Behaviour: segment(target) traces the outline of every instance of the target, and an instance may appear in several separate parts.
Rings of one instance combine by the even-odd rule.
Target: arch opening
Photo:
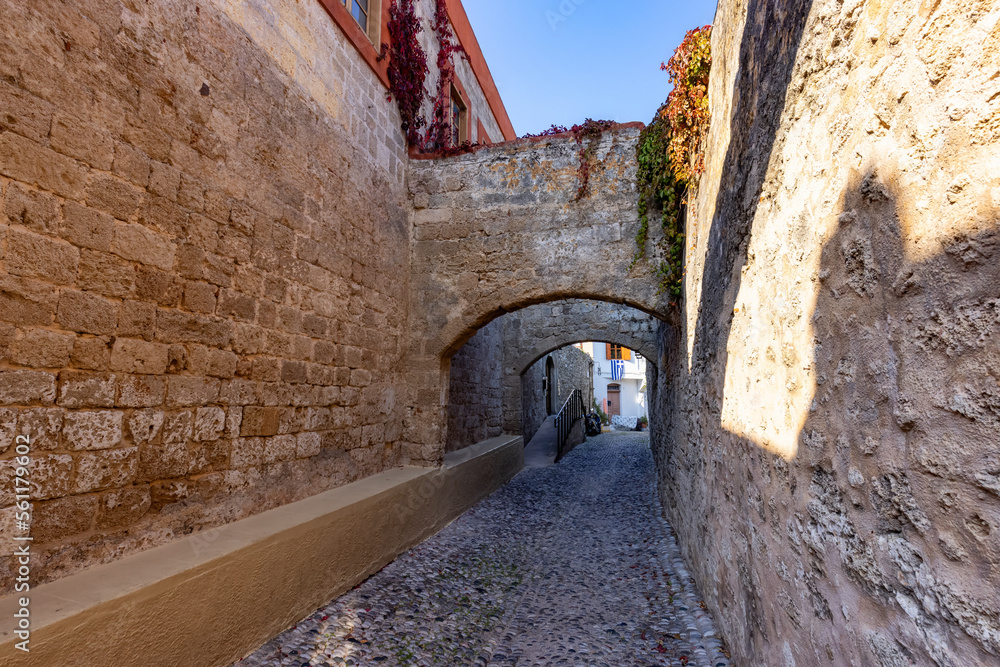
[[[644,310],[606,300],[565,299],[531,305],[498,316],[476,331],[449,357],[442,357],[441,364],[448,385],[442,391],[442,409],[446,418],[446,451],[451,452],[503,434],[521,435],[528,441],[546,417],[556,414],[573,389],[582,389],[586,410],[604,405],[605,394],[595,405],[595,378],[610,378],[610,368],[601,368],[601,376],[594,376],[594,354],[585,354],[575,345],[588,344],[600,348],[603,362],[605,346],[629,350],[643,360],[643,368],[654,369],[659,352],[657,331],[664,321]],[[647,382],[644,372],[632,368],[627,393],[633,404]],[[641,414],[631,409],[627,415],[633,422],[645,413],[646,401],[641,401]],[[580,370],[585,364],[590,370],[585,373]],[[603,390],[606,382],[598,382]]]

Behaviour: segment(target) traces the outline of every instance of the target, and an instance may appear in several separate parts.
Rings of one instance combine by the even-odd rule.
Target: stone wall
[[[546,403],[546,394],[543,382],[546,376],[546,365],[550,358],[554,364],[555,388],[555,411],[560,408],[573,391],[580,389],[583,393],[585,405],[591,406],[593,398],[593,361],[588,354],[575,347],[565,347],[547,355],[533,364],[522,374],[517,377],[520,387],[518,406],[519,426],[519,433],[523,435],[526,445],[549,415]],[[511,406],[505,404],[505,412],[512,412]],[[514,313],[514,318],[521,313]]]
[[[518,427],[519,433],[523,436],[525,445],[529,444],[531,439],[535,434],[548,415],[544,382],[546,370],[546,357],[533,364],[523,375],[519,376],[520,388],[520,399],[516,405],[519,420]],[[505,411],[513,411],[509,405],[505,404]]]
[[[572,393],[577,390],[581,390],[585,406],[590,407],[593,402],[593,360],[590,355],[576,347],[569,346],[556,351],[552,355],[559,370],[559,380],[557,384],[557,405],[562,406]]]
[[[37,583],[199,530],[320,492],[399,464],[403,416],[403,328],[408,317],[409,209],[403,184],[406,156],[395,110],[375,76],[319,5],[311,2],[143,2],[102,0],[74,3],[44,1],[0,4],[0,108],[0,461],[0,532],[6,542],[13,528],[13,434],[30,434],[33,459],[33,583]],[[10,560],[0,564],[0,590],[11,587]]]
[[[739,665],[988,665],[1000,658],[1000,530],[1000,466],[996,446],[1000,423],[1000,319],[997,302],[1000,213],[1000,6],[988,2],[722,0],[715,22],[708,167],[688,217],[686,294],[679,330],[664,325],[653,424],[665,507],[703,592]]]
[[[503,356],[503,322],[499,319],[484,327],[452,357],[450,371],[447,442],[447,451],[452,452],[502,434],[501,422],[503,393],[502,384]]]

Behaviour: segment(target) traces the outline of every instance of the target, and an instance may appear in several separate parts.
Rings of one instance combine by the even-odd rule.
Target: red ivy
[[[668,149],[670,163],[677,181],[692,181],[704,171],[704,153],[701,145],[709,124],[708,85],[711,66],[710,35],[712,27],[708,25],[688,32],[668,63],[661,65],[661,69],[668,72],[673,87],[661,112],[667,120],[672,133]]]
[[[421,141],[419,129],[426,124],[426,119],[419,113],[424,99],[424,84],[428,71],[426,55],[416,37],[423,29],[415,13],[414,0],[392,0],[388,30],[392,48],[383,43],[381,57],[385,58],[387,51],[391,55],[388,67],[388,76],[391,94],[396,100],[401,118],[401,125],[409,145],[418,145]]]
[[[595,120],[588,118],[583,123],[569,127],[553,125],[548,129],[538,134],[526,134],[523,138],[535,138],[568,133],[572,133],[579,147],[580,164],[578,170],[580,185],[573,201],[579,201],[586,195],[589,184],[591,162],[596,153],[598,143],[602,134],[617,125],[614,121],[606,120]],[[583,146],[586,139],[587,145]]]
[[[447,12],[446,0],[436,0],[432,27],[439,45],[436,65],[439,73],[437,93],[433,99],[432,118],[430,124],[420,111],[428,97],[425,84],[428,73],[427,56],[416,37],[424,28],[415,14],[414,0],[392,0],[388,29],[391,45],[383,44],[380,59],[390,56],[388,71],[391,96],[395,98],[400,112],[402,128],[406,136],[408,145],[421,153],[459,154],[470,150],[473,145],[467,142],[453,147],[450,120],[451,85],[454,80],[454,54],[464,54],[464,49],[454,38]],[[426,126],[426,132],[419,131]]]

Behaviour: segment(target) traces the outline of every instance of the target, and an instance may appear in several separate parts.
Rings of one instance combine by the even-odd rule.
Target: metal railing
[[[583,418],[585,409],[581,390],[575,390],[567,399],[555,418],[555,426],[557,433],[557,448],[556,463],[563,457],[567,441],[574,424]]]

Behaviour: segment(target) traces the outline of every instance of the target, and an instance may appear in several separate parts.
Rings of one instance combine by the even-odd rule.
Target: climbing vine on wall
[[[453,35],[447,12],[446,0],[436,0],[432,26],[439,48],[436,64],[439,74],[436,94],[431,98],[425,86],[428,73],[427,56],[417,37],[424,27],[416,14],[414,0],[391,0],[388,30],[391,44],[383,44],[380,59],[389,56],[388,73],[391,96],[396,100],[401,118],[401,124],[409,146],[422,153],[440,152],[455,153],[471,147],[468,142],[460,147],[453,146],[449,114],[451,99],[451,87],[455,75],[454,58],[456,54],[464,56],[464,51]],[[429,99],[433,103],[430,124],[420,112]]]
[[[687,202],[704,170],[704,138],[709,127],[708,84],[711,62],[710,43],[711,25],[688,32],[683,41],[669,61],[660,68],[668,72],[674,87],[652,121],[641,134],[637,150],[640,227],[634,264],[642,260],[647,254],[650,216],[658,214],[664,237],[658,241],[659,263],[656,268],[661,290],[678,300],[682,294],[684,246],[684,221]]]
[[[608,120],[595,120],[588,118],[583,123],[575,125],[570,128],[563,126],[552,125],[549,129],[537,134],[526,134],[524,138],[534,138],[567,133],[572,133],[579,148],[579,164],[578,173],[580,185],[573,201],[579,201],[585,197],[588,191],[591,168],[593,163],[602,134],[606,131],[615,127],[616,122]]]

